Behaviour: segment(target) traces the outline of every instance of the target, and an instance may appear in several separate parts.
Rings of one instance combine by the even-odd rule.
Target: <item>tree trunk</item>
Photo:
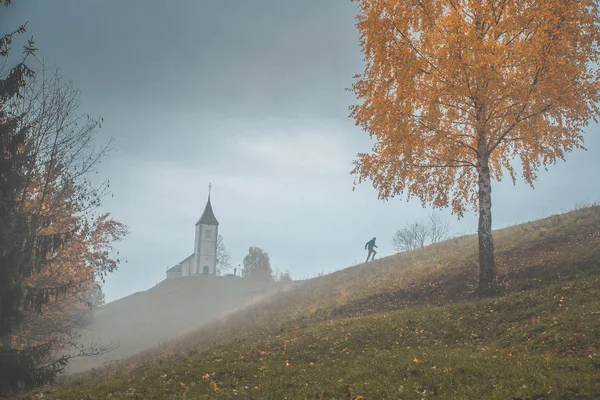
[[[492,233],[491,198],[491,180],[487,157],[480,158],[478,166],[479,204],[478,240],[479,250],[479,285],[478,290],[479,294],[490,294],[494,291],[495,271],[494,249]]]

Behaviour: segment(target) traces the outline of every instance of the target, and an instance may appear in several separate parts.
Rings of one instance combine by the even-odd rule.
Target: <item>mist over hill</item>
[[[228,313],[263,299],[282,288],[275,284],[263,281],[227,276],[215,276],[209,275],[185,277],[165,280],[149,290],[138,292],[100,307],[94,314],[92,321],[82,332],[81,345],[88,346],[95,344],[102,346],[117,344],[118,348],[100,356],[74,358],[69,365],[69,372],[77,373],[121,359],[151,348],[200,327]]]

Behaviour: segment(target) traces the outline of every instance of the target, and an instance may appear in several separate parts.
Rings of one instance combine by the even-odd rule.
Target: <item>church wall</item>
[[[181,272],[174,272],[170,271],[168,272],[167,273],[167,279],[171,279],[174,278],[179,277],[181,276]]]
[[[203,273],[204,267],[207,266],[209,270],[209,274],[215,274],[216,252],[216,245],[218,234],[218,226],[206,225],[201,225],[202,228],[201,235],[200,252],[198,262],[198,267],[199,273]]]
[[[181,263],[181,275],[184,276],[189,276],[193,274],[192,264],[193,258],[192,256],[191,258],[189,258],[185,261]]]
[[[194,254],[191,260],[191,264],[190,268],[197,270],[201,270],[197,267],[199,264],[200,242],[202,230],[202,225],[198,223],[195,228],[194,250]]]

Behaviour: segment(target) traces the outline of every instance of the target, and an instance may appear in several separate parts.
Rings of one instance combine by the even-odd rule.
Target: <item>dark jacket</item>
[[[376,249],[377,247],[375,244],[375,239],[373,239],[366,243],[365,248],[366,249],[373,250],[374,246]]]

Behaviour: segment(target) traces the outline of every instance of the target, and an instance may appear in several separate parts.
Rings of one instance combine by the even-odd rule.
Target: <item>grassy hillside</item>
[[[477,279],[477,238],[466,237],[346,269],[302,284],[291,291],[275,295],[268,301],[248,308],[170,343],[161,349],[140,354],[124,363],[106,369],[96,376],[83,377],[63,386],[43,389],[45,399],[206,399],[210,398],[295,399],[425,399],[600,399],[600,207],[591,207],[494,232],[499,282],[497,296],[478,300],[473,293]],[[21,398],[34,399],[35,393]]]
[[[199,276],[167,280],[146,291],[136,293],[105,305],[95,312],[92,324],[83,331],[82,344],[86,346],[97,343],[101,345],[118,344],[118,348],[105,355],[74,359],[69,368],[73,374],[95,367],[99,367],[108,362],[130,356],[165,342],[186,332],[194,330],[224,314],[250,304],[265,294],[269,286],[264,283],[231,277]]]

